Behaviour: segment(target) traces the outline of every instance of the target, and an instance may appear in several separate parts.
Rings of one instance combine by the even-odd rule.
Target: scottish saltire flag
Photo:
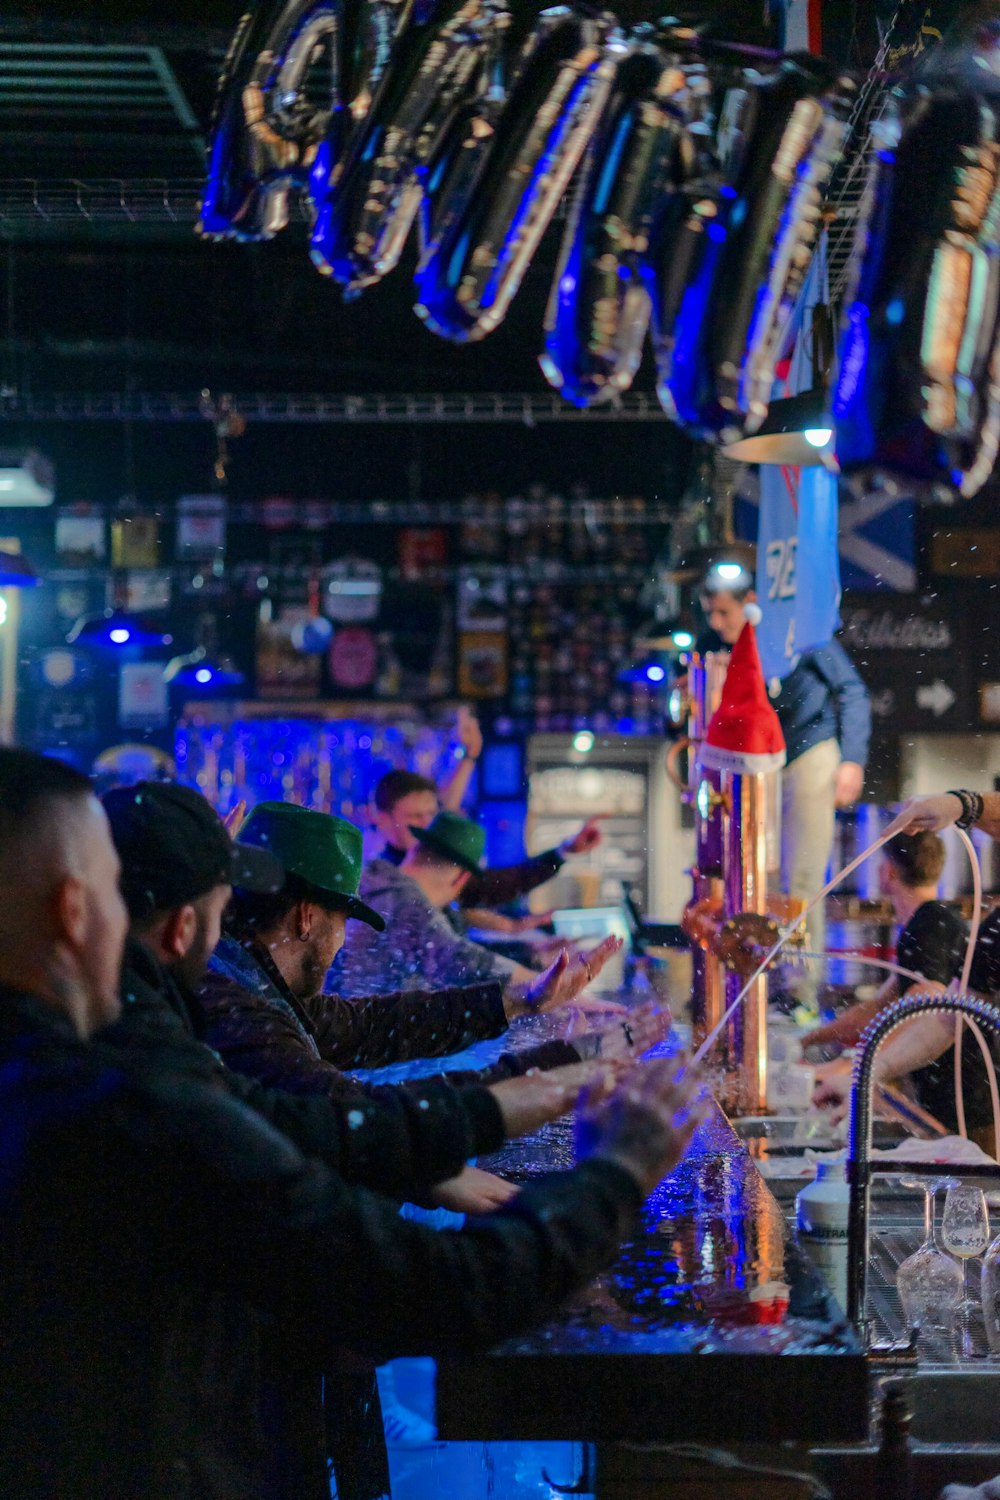
[[[841,504],[839,545],[842,586],[852,590],[914,592],[917,586],[916,548],[916,503],[912,497],[902,497],[881,491],[874,491],[856,500],[846,500]]]
[[[839,623],[840,579],[838,557],[838,480],[822,466],[802,468],[762,463],[759,470],[760,493],[757,545],[757,593],[763,615],[756,635],[766,679],[786,677],[802,653],[830,641]],[[793,320],[794,343],[786,374],[775,384],[773,399],[798,393],[812,386],[811,309],[818,302],[826,300],[828,283],[825,235],[820,238]]]

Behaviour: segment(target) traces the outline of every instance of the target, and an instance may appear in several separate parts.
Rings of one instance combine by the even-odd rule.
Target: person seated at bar
[[[279,802],[257,806],[240,831],[238,842],[266,848],[276,854],[287,872],[282,890],[267,895],[236,889],[226,929],[199,990],[209,1041],[232,1067],[273,1085],[322,1091],[340,1087],[341,1069],[361,1069],[459,1050],[474,1040],[503,1034],[509,1019],[568,1004],[618,949],[613,941],[605,942],[582,963],[561,959],[526,985],[490,983],[453,990],[378,995],[346,1002],[318,988],[344,942],[351,917],[370,923],[371,909],[357,897],[361,866],[361,833],[346,820]],[[492,1067],[475,1074],[448,1074],[453,1084],[469,1078],[487,1082],[594,1058],[624,1060],[667,1035],[670,1013],[652,1009],[571,1041],[556,1039],[501,1057]]]
[[[410,988],[423,989],[496,980],[506,985],[529,986],[537,976],[531,969],[498,955],[453,930],[444,912],[482,871],[486,836],[480,826],[456,813],[440,812],[427,827],[412,826],[413,843],[399,867],[384,858],[371,861],[362,872],[360,890],[366,901],[374,902],[385,915],[389,933],[377,942],[358,930],[351,930],[328,979],[327,988],[346,997]],[[568,961],[570,974],[592,971],[591,960],[581,954]],[[590,1008],[601,1008],[598,1002],[588,1001]]]
[[[118,887],[119,864],[105,816],[87,780],[62,762],[0,749],[0,1117],[18,1126],[6,1132],[0,1191],[0,1271],[7,1336],[0,1345],[0,1493],[24,1500],[146,1500],[181,1493],[211,1500],[317,1500],[330,1494],[311,1402],[292,1400],[299,1378],[308,1390],[338,1350],[380,1360],[411,1352],[443,1355],[481,1350],[543,1319],[610,1261],[648,1193],[681,1158],[699,1121],[698,1080],[671,1060],[641,1064],[608,1099],[592,1089],[580,1104],[577,1167],[524,1188],[514,1204],[457,1232],[438,1233],[401,1219],[391,1204],[340,1179],[209,1078],[150,1064],[147,1054],[106,1046],[96,1034],[120,1015],[119,982],[128,915]]]
[[[879,875],[880,890],[891,901],[896,921],[901,925],[896,947],[898,965],[921,978],[889,975],[874,998],[849,1006],[825,1026],[818,1027],[803,1038],[803,1047],[832,1044],[852,1049],[871,1020],[896,999],[925,990],[927,980],[944,986],[960,974],[968,940],[968,929],[958,914],[936,897],[945,859],[945,847],[938,835],[926,831],[913,834],[898,834],[882,848]],[[914,1071],[909,1080],[918,1103],[952,1133],[957,1129],[953,1047],[938,1059]],[[992,1107],[985,1065],[977,1046],[968,1046],[963,1058],[965,1114],[970,1134],[977,1139],[992,1132]],[[828,1070],[820,1097],[828,1101],[839,1070]]]
[[[245,898],[261,900],[285,883],[285,868],[276,857],[273,828],[256,841],[234,845],[222,822],[199,792],[174,784],[142,783],[110,792],[103,800],[122,865],[122,884],[131,918],[125,973],[125,1018],[101,1035],[134,1046],[186,1019],[213,1048],[217,1043],[195,992],[220,936],[220,919],[236,880],[246,879]],[[323,1138],[318,1148],[325,1159],[371,1186],[461,1212],[488,1212],[511,1196],[506,1182],[454,1158],[455,1176],[436,1180],[440,1149],[429,1150],[425,1168],[420,1147],[437,1145],[431,1135],[452,1133],[455,1147],[485,1135],[499,1099],[454,1084],[492,1082],[518,1070],[512,1067],[494,1077],[444,1081],[447,1097],[421,1087],[365,1088],[328,1069],[325,1090],[341,1114],[330,1137],[350,1140],[355,1162],[377,1154],[383,1166],[357,1174],[338,1155],[331,1160]],[[388,1470],[380,1417],[397,1433],[419,1432],[418,1421],[392,1400],[391,1384],[384,1382],[376,1395],[374,1372],[360,1367],[324,1381],[328,1444],[341,1500],[363,1500],[388,1488]],[[524,1081],[519,1090],[534,1098],[507,1102],[505,1119],[518,1133],[571,1108],[584,1069],[561,1070],[543,1082]],[[286,1090],[294,1070],[286,1068],[281,1076],[256,1074],[282,1092],[245,1098],[283,1129],[297,1103]],[[541,1067],[581,1061],[579,1051],[557,1042],[534,1061]],[[355,876],[342,904],[351,909],[360,865],[360,833],[348,824]],[[335,821],[291,808],[291,818],[299,828],[296,813],[313,831]],[[194,1044],[196,1068],[217,1067],[216,1055],[207,1046]],[[192,1062],[190,1032],[182,1029],[179,1042],[186,1066]],[[478,1001],[475,991],[458,995],[463,1014]],[[230,1072],[226,1082],[233,1088],[242,1081]],[[369,920],[381,925],[378,915],[365,908]],[[316,1150],[311,1133],[304,1144]]]
[[[121,883],[131,917],[123,975],[123,1012],[114,1029],[101,1033],[103,1042],[133,1049],[160,1048],[159,1057],[215,1076],[310,1154],[319,1154],[345,1176],[391,1194],[423,1196],[433,1186],[461,1172],[465,1158],[497,1149],[505,1138],[529,1131],[570,1107],[573,1087],[513,1076],[517,1067],[499,1068],[493,1087],[457,1086],[449,1079],[425,1080],[404,1086],[370,1087],[349,1081],[304,1098],[305,1091],[262,1087],[245,1072],[222,1068],[217,1051],[205,1043],[209,1021],[197,991],[219,939],[219,915],[231,897],[231,865],[242,871],[255,859],[267,865],[269,884],[284,886],[285,868],[263,844],[233,844],[216,813],[199,793],[174,783],[142,783],[106,794],[104,805],[122,867]],[[506,1027],[497,985],[434,997],[442,1050]],[[385,1035],[373,1044],[374,1026],[361,1007],[330,1004],[341,1015],[344,1056],[364,1055],[366,1028],[370,1046],[392,1047]],[[407,1031],[405,996],[380,1002],[385,1032],[397,1031],[396,1047],[404,1048],[418,1029]],[[555,1041],[539,1059],[544,1064],[578,1063],[588,1044],[581,1036],[572,1045]],[[421,993],[419,1023],[427,1013],[427,996]]]
[[[954,1047],[955,1030],[954,1015],[943,1013],[918,1016],[887,1037],[875,1058],[874,1082],[883,1083],[907,1076],[936,1062]],[[913,800],[899,813],[906,834],[936,833],[952,825],[961,828],[979,827],[995,839],[1000,838],[1000,794],[960,790]],[[1000,907],[986,914],[979,928],[969,977],[969,991],[989,999],[1000,996]],[[963,1095],[976,1113],[973,1117],[967,1107],[967,1125],[986,1116],[986,1122],[969,1129],[992,1155],[997,1154],[991,1107],[980,1101],[978,1080],[974,1093],[967,1082],[978,1079],[980,1066],[985,1077],[985,1063],[976,1045],[966,1038],[963,1050]],[[818,1084],[814,1102],[843,1115],[850,1095],[850,1079],[835,1072]],[[945,983],[929,982],[919,986],[919,993],[945,992]],[[995,1062],[1000,1056],[996,1039],[984,1029],[983,1033]],[[964,962],[964,951],[955,970],[958,978]]]
[[[534,913],[525,917],[510,917],[495,910],[518,900],[556,876],[569,857],[590,852],[600,844],[602,836],[599,817],[586,821],[576,833],[556,847],[514,865],[478,869],[460,892],[457,903],[468,925],[516,934],[530,930],[544,920]],[[379,858],[398,867],[416,844],[415,828],[428,828],[440,810],[460,813],[461,798],[454,802],[430,779],[408,771],[398,770],[387,773],[376,785],[372,796],[371,820],[385,842]],[[482,743],[476,720],[470,720],[476,727],[480,751]],[[472,765],[478,754],[460,763]]]

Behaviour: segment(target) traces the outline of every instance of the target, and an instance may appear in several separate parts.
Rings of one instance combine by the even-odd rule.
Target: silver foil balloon
[[[946,55],[932,72],[910,90],[879,125],[850,267],[834,407],[838,461],[854,486],[865,489],[883,477],[929,496],[974,496],[992,472],[1000,449],[1000,89],[993,33],[981,34],[978,46],[963,56]]]
[[[332,162],[325,184],[314,174],[312,190],[317,216],[311,239],[313,263],[355,293],[377,281],[396,265],[420,204],[422,191],[420,171],[431,160],[461,106],[480,91],[490,46],[507,18],[498,0],[442,0],[430,7],[418,0],[406,0],[386,70],[364,121],[351,138],[341,160]]]
[[[693,154],[687,129],[695,99],[705,97],[708,87],[703,68],[672,55],[640,32],[617,59],[613,84],[580,170],[546,316],[546,342],[540,363],[548,381],[577,406],[593,405],[629,388],[640,363],[650,312],[650,299],[640,273],[640,258],[647,250],[654,216],[665,195],[682,184],[691,169]]]
[[[363,117],[385,65],[399,7],[391,0],[287,0],[281,8],[262,2],[243,16],[222,72],[212,129],[207,185],[197,232],[208,238],[268,239],[288,224],[289,190],[308,190],[322,149],[321,170],[328,173],[351,122]],[[317,102],[315,80],[309,77],[323,51],[327,53],[325,98]]]
[[[704,153],[701,166],[684,187],[664,199],[643,267],[653,309],[653,340],[661,404],[670,417],[701,436],[728,444],[757,430],[767,413],[777,362],[783,352],[790,316],[813,252],[819,225],[821,195],[842,142],[852,86],[813,59],[787,59],[770,74],[747,69],[726,92],[720,113],[715,153]]]
[[[475,112],[434,193],[425,225],[426,243],[417,274],[417,312],[434,332],[459,342],[478,340],[500,324],[587,145],[613,82],[615,55],[625,46],[612,16],[579,13],[560,7],[542,12],[515,65],[504,105]]]

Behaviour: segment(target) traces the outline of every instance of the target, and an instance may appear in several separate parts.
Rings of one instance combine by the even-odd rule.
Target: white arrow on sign
[[[939,717],[946,712],[956,701],[956,695],[944,681],[937,679],[931,684],[918,687],[916,693],[916,702],[918,707],[930,709],[935,717]]]

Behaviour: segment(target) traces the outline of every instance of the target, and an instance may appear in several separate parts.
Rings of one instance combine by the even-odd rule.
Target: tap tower
[[[777,936],[776,910],[787,915],[788,902],[768,892],[769,877],[777,873],[780,854],[780,769],[786,758],[781,727],[766,690],[752,623],[748,619],[728,661],[713,654],[693,662],[688,680],[692,699],[691,793],[696,815],[696,859],[693,899],[685,915],[685,926],[695,945],[692,1015],[696,1042],[710,1032]],[[759,1114],[767,1111],[767,979],[757,979],[719,1038],[717,1057],[721,1065],[720,1102],[729,1114]]]

